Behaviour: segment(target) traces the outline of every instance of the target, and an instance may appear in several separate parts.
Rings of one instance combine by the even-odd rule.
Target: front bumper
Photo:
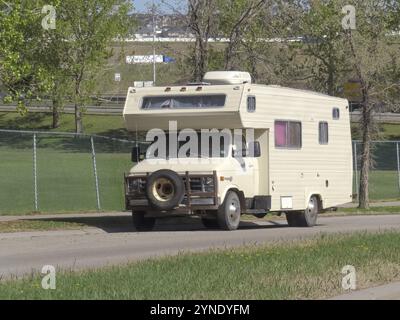
[[[175,208],[167,212],[173,214],[191,214],[195,211],[204,210],[215,210],[219,208],[218,189],[218,180],[216,170],[212,174],[198,174],[187,172],[180,174],[185,186],[185,193],[182,202]],[[125,205],[127,210],[131,210],[151,212],[155,210],[148,201],[146,194],[146,182],[150,174],[149,172],[143,175],[124,175],[125,195]]]

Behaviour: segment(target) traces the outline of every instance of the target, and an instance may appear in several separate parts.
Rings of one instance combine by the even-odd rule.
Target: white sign
[[[147,87],[152,87],[154,86],[154,82],[152,81],[135,81],[134,83],[134,87],[140,88]]]
[[[115,73],[115,80],[116,82],[120,82],[121,80],[121,74],[119,73]]]
[[[148,64],[153,63],[154,59],[156,63],[163,63],[163,55],[154,55],[156,56],[150,55],[138,55],[134,56],[126,56],[126,63],[129,64]]]

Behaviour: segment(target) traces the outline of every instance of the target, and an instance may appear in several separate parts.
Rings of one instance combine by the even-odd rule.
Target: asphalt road
[[[156,230],[152,232],[136,233],[130,225],[130,217],[126,215],[118,217],[114,216],[101,218],[77,216],[73,218],[59,217],[45,218],[50,220],[77,221],[84,219],[91,227],[84,230],[0,234],[0,277],[4,279],[13,276],[19,276],[36,271],[40,271],[43,265],[53,265],[59,269],[75,270],[117,264],[154,257],[176,254],[180,252],[199,251],[214,248],[220,248],[285,241],[291,241],[324,233],[367,231],[373,232],[392,229],[400,230],[400,215],[376,216],[327,217],[319,219],[319,225],[314,228],[288,228],[284,220],[257,223],[249,222],[242,223],[240,230],[233,232],[227,232],[215,230],[205,230],[198,220],[186,220],[178,224],[176,220],[165,221],[157,225]],[[103,220],[111,219],[105,224]]]

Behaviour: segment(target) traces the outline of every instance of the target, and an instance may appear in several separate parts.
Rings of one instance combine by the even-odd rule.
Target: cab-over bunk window
[[[275,121],[275,145],[277,148],[288,149],[302,149],[302,126],[301,122],[293,121]]]
[[[150,110],[155,109],[186,109],[209,108],[221,108],[225,106],[226,99],[226,95],[199,95],[185,96],[152,96],[143,98],[141,108]]]

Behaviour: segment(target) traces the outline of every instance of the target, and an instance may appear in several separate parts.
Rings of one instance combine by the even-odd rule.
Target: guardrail
[[[100,115],[122,115],[124,104],[123,103],[119,104],[98,106],[93,105],[85,107],[86,111],[85,114]],[[400,123],[400,114],[396,113],[374,113],[375,120],[379,123]],[[29,106],[27,108],[29,112],[37,112],[48,113],[52,112],[51,106]],[[16,112],[16,105],[7,105],[5,106],[0,106],[0,112]],[[355,123],[360,121],[361,117],[361,113],[359,111],[351,112],[351,121]],[[74,113],[74,106],[68,105],[63,108],[63,113],[72,114]]]

